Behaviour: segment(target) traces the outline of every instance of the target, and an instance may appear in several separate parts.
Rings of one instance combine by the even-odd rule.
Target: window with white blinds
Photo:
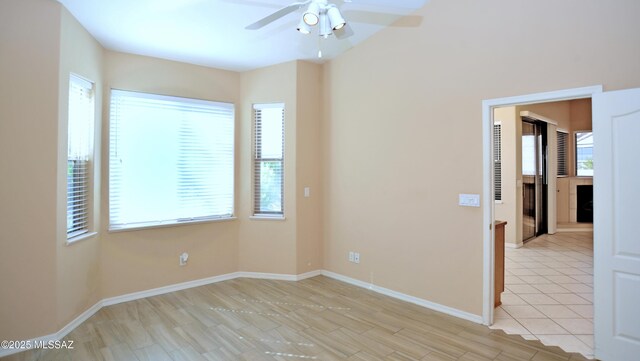
[[[501,164],[501,123],[494,123],[494,181],[494,191],[496,201],[501,201],[502,199]]]
[[[254,111],[254,212],[255,216],[282,216],[284,203],[284,104],[254,104]]]
[[[89,227],[91,174],[90,172],[93,150],[94,126],[95,119],[94,88],[92,83],[72,74],[70,78],[69,87],[68,122],[68,142],[67,167],[66,171],[67,177],[67,240],[89,232]]]
[[[557,133],[557,176],[568,176],[568,158],[567,160],[568,152],[568,132],[558,130]]]
[[[232,218],[234,209],[234,104],[119,90],[112,90],[110,107],[109,194],[109,217],[111,230],[145,227]]]

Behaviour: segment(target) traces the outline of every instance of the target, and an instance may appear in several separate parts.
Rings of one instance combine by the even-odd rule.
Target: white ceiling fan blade
[[[394,27],[417,27],[421,25],[423,19],[422,16],[416,15],[406,15],[391,13],[386,13],[369,11],[353,10],[343,11],[345,17],[351,22]]]
[[[295,11],[308,4],[310,0],[308,1],[300,2],[291,4],[263,18],[252,24],[248,25],[245,29],[252,30],[256,30],[261,28],[271,23],[272,22],[277,20]]]
[[[341,28],[337,30],[332,31],[336,37],[336,38],[341,40],[346,39],[352,36],[354,33],[348,22],[346,25]]]

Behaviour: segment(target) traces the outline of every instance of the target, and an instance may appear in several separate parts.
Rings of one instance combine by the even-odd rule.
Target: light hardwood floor
[[[46,351],[29,351],[7,357],[2,360],[151,360],[155,361],[204,360],[316,360],[320,361],[345,360],[536,360],[586,360],[580,355],[567,353],[556,347],[547,347],[536,341],[527,341],[521,338],[385,296],[321,276],[297,282],[238,279],[105,307],[68,335],[64,340],[74,340],[74,350]]]

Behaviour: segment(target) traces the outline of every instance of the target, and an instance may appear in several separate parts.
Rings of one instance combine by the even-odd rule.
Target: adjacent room
[[[513,334],[519,334],[528,339],[538,340],[587,355],[593,356],[593,192],[593,168],[592,113],[591,98],[494,108],[495,218],[506,223],[504,227],[504,288],[492,327]],[[577,192],[585,184],[591,192]]]
[[[635,206],[640,200],[635,145],[640,123],[640,4],[637,0],[498,1],[494,0],[149,0],[0,0],[0,358],[10,360],[577,360],[632,361],[640,354],[640,251],[635,230]]]

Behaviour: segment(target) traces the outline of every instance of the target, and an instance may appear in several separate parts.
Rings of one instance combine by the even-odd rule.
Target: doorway
[[[522,117],[522,172],[521,170],[523,204],[522,209],[522,242],[526,242],[547,232],[547,222],[548,224],[547,211],[548,170],[547,163],[547,130],[546,123],[537,121],[534,118]]]
[[[494,109],[501,107],[590,98],[595,94],[602,92],[602,86],[595,86],[561,91],[498,99],[488,100],[483,101],[484,143],[484,182],[483,193],[485,199],[495,199],[494,188],[495,155],[493,151],[493,141],[492,136],[494,124],[493,113]],[[496,202],[485,202],[483,218],[488,226],[484,232],[484,296],[483,319],[486,325],[492,325],[494,318],[494,266],[495,262],[494,255],[495,246],[494,241],[494,231],[492,226],[495,219],[495,212]],[[542,192],[535,193],[535,186],[530,186],[532,202],[536,202],[542,207],[536,207],[535,211],[528,211],[526,215],[530,217],[531,233],[538,233],[542,230],[555,232],[555,223],[549,224],[546,230],[544,224],[540,224],[539,220],[546,218],[540,215],[547,207],[543,206],[544,200],[540,201],[538,197]],[[534,161],[535,168],[543,167],[540,163],[545,164],[544,156],[548,155],[542,146],[542,129],[536,130],[534,125],[533,130],[524,132],[532,137],[534,146],[543,150],[543,157],[540,157],[540,162]],[[534,172],[530,183],[537,183],[547,186],[555,192],[556,187],[555,183],[549,187],[548,182],[555,181],[555,177],[545,177],[544,172]],[[547,142],[556,142],[555,137],[547,137]],[[525,181],[522,177],[519,186],[523,188]],[[524,237],[521,232],[518,239],[521,243]],[[523,219],[526,211],[522,210],[520,215]],[[523,220],[519,220],[516,224],[523,226]],[[555,130],[548,130],[550,134],[555,135]],[[504,197],[504,189],[502,189],[502,197]],[[549,171],[552,175],[555,170]],[[549,207],[550,212],[554,207]],[[535,136],[539,133],[539,138]]]

